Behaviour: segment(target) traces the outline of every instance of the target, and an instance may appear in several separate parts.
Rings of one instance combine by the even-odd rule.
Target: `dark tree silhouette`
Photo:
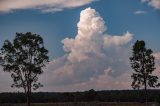
[[[133,46],[132,53],[132,57],[131,55],[130,60],[131,66],[134,72],[133,73],[131,76],[131,77],[133,80],[132,85],[133,89],[139,89],[143,87],[145,92],[145,99],[147,104],[147,97],[148,95],[147,90],[148,88],[146,87],[152,87],[154,88],[159,86],[158,81],[158,77],[153,75],[152,76],[152,72],[155,70],[155,66],[154,57],[152,53],[153,53],[151,49],[147,49],[145,46],[145,42],[143,41],[139,41],[137,40]]]
[[[48,61],[49,59],[50,58],[46,55],[48,54],[48,50],[46,50],[44,46],[42,37],[41,36],[36,34],[32,34],[31,32],[28,32],[24,34],[22,33],[16,33],[16,37],[14,38],[13,42],[11,42],[8,40],[4,41],[4,43],[1,49],[1,64],[5,72],[9,72],[11,74],[11,78],[13,78],[13,82],[14,82],[11,87],[23,88],[26,94],[27,98],[27,102],[28,106],[30,106],[30,98],[32,89],[35,90],[42,86],[38,81],[38,75],[42,74],[43,72],[42,66],[43,68]]]
[[[85,97],[86,101],[89,101],[87,102],[92,101],[96,101],[97,92],[93,89],[89,89],[91,90],[85,92]]]

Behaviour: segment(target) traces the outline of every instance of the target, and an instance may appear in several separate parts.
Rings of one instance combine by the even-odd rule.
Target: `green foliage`
[[[151,87],[155,87],[154,88],[158,86],[159,85],[158,82],[158,77],[153,75],[152,74],[152,73],[155,69],[154,55],[153,57],[152,53],[153,53],[151,49],[147,49],[145,46],[145,42],[143,41],[136,41],[136,42],[133,47],[132,57],[130,57],[131,66],[134,71],[134,72],[131,77],[133,79],[132,86],[134,89],[138,89],[142,87],[147,88],[147,86]]]

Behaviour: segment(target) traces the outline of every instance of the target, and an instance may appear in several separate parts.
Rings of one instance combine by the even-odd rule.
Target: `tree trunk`
[[[30,93],[31,95],[30,90],[30,81],[28,79],[27,86],[27,106],[30,106]]]
[[[31,71],[29,71],[28,75],[27,88],[28,89],[27,92],[27,106],[30,106],[31,98],[31,79],[30,81],[31,77],[30,79],[31,73]]]
[[[30,106],[30,87],[28,85],[27,90],[28,88],[27,93],[27,106]]]
[[[145,100],[146,106],[147,106],[148,98],[147,85],[145,80],[145,90],[144,88],[145,92]]]
[[[29,95],[30,99],[30,105],[31,103],[31,81],[30,83],[29,90],[30,88],[29,93],[30,97]]]
[[[148,99],[147,95],[148,97],[147,92],[147,78],[146,71],[144,67],[145,67],[144,64],[144,58],[145,60],[144,51],[142,54],[142,59],[143,57],[142,62],[142,69],[144,73],[143,72],[144,77],[143,75],[144,79],[144,86],[145,96],[145,100],[146,106],[147,106],[147,97]]]

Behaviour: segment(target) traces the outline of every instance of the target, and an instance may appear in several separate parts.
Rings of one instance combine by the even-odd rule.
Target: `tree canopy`
[[[38,75],[42,74],[43,72],[43,67],[45,66],[49,59],[48,55],[48,51],[49,50],[45,49],[43,40],[41,36],[36,34],[32,34],[31,32],[26,32],[28,33],[16,33],[16,35],[12,43],[10,40],[5,40],[3,45],[1,49],[1,64],[3,68],[4,71],[7,72],[11,73],[11,78],[13,78],[13,82],[12,87],[23,88],[24,88],[25,92],[27,93],[31,93],[32,88],[35,90],[40,87],[42,86],[38,80]]]
[[[132,52],[132,56],[130,58],[131,66],[134,72],[133,73],[131,77],[133,79],[132,86],[135,90],[136,89],[144,88],[145,90],[146,98],[147,96],[147,87],[152,87],[154,88],[159,86],[158,81],[158,77],[154,75],[153,76],[153,72],[156,68],[155,69],[155,64],[154,59],[155,59],[153,55],[153,51],[151,49],[147,49],[145,45],[145,43],[142,39],[142,41],[138,41],[138,39],[133,46]]]

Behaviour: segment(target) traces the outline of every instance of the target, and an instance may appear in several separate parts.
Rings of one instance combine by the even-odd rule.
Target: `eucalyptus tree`
[[[1,49],[1,53],[0,58],[1,56],[1,62],[0,62],[2,67],[5,72],[9,72],[11,75],[12,80],[13,78],[13,85],[12,83],[11,87],[23,88],[26,94],[27,98],[27,102],[28,106],[30,106],[30,98],[32,90],[32,89],[35,90],[42,86],[43,85],[39,82],[38,81],[38,76],[43,73],[43,68],[49,60],[48,54],[48,50],[44,47],[44,43],[42,38],[41,36],[36,34],[32,34],[31,32],[26,32],[28,33],[16,33],[16,35],[13,41],[5,40],[3,45]]]
[[[138,39],[133,46],[132,53],[132,57],[131,55],[130,60],[131,66],[134,72],[133,73],[131,76],[131,77],[133,80],[132,85],[133,89],[137,89],[144,88],[145,94],[146,103],[147,101],[148,92],[147,91],[148,87],[152,87],[154,88],[159,86],[158,79],[158,77],[153,75],[153,71],[157,68],[155,68],[155,64],[154,59],[155,59],[153,55],[153,51],[151,49],[147,49],[145,45],[145,43],[142,39],[142,41],[138,41]]]

